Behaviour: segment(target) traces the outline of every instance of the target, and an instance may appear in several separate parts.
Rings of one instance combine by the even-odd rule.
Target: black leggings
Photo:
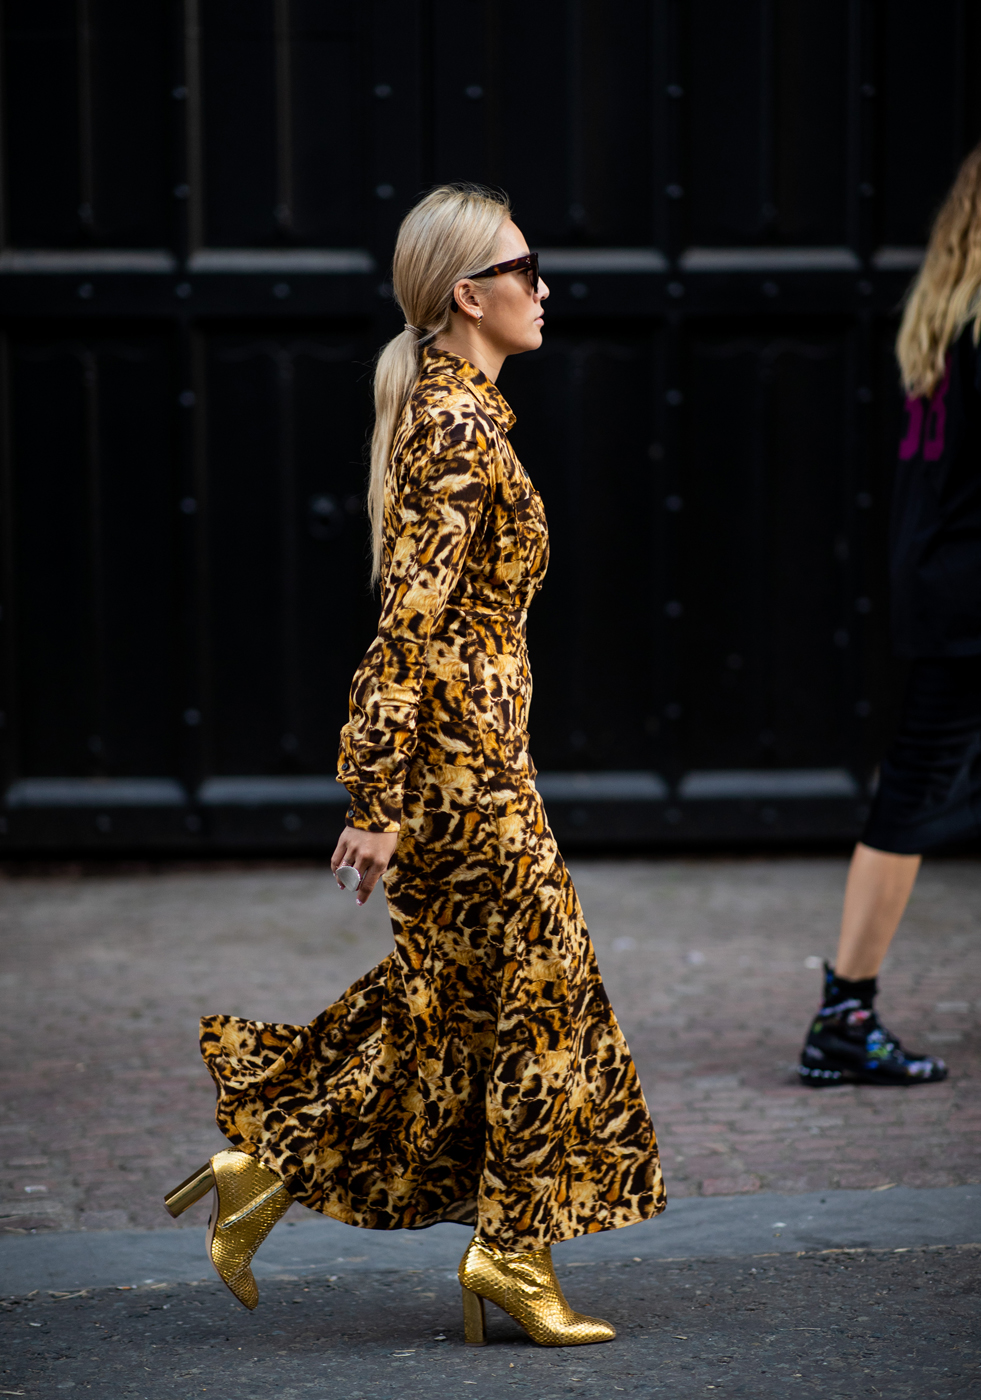
[[[981,656],[965,658],[919,659],[913,662],[904,699],[900,731],[883,762],[879,784],[861,841],[872,848],[898,854],[921,854],[947,845],[968,843],[981,838]]]

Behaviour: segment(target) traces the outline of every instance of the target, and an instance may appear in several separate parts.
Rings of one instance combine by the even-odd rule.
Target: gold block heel
[[[213,1188],[214,1178],[210,1161],[168,1194],[164,1199],[165,1206],[172,1217],[176,1218]]]
[[[251,1310],[257,1306],[259,1294],[250,1266],[253,1256],[275,1224],[293,1203],[281,1177],[261,1164],[255,1157],[235,1149],[218,1152],[203,1168],[165,1197],[166,1208],[175,1218],[214,1187],[215,1197],[207,1232],[208,1255],[219,1276],[239,1302]]]
[[[486,1345],[485,1305],[483,1297],[462,1286],[463,1309],[465,1337],[465,1343],[472,1345]]]

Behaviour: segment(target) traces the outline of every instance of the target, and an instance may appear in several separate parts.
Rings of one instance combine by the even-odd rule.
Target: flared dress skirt
[[[402,836],[385,886],[395,935],[395,950],[305,1028],[213,1015],[202,1020],[202,1052],[218,1088],[217,1123],[227,1138],[280,1174],[295,1200],[350,1224],[379,1229],[419,1227],[450,1219],[477,1227],[484,1238],[506,1249],[529,1249],[650,1218],[664,1208],[664,1193],[654,1131],[628,1048],[606,995],[574,886],[548,829],[540,799],[528,775],[488,782],[472,771],[447,765],[436,772],[413,771],[407,791]]]

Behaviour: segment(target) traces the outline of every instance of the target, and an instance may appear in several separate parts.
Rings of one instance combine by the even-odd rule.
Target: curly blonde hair
[[[896,344],[896,351],[904,388],[911,397],[930,396],[944,375],[947,349],[972,320],[975,345],[981,335],[981,143],[965,159],[933,224],[922,266],[909,291]]]

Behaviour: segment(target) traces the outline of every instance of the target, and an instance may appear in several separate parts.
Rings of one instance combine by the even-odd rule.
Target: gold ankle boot
[[[249,1265],[256,1251],[292,1202],[281,1178],[248,1154],[234,1150],[225,1150],[218,1153],[197,1172],[165,1197],[165,1206],[175,1218],[214,1187],[216,1196],[209,1221],[207,1247],[211,1262],[227,1287],[244,1306],[253,1310],[258,1304],[258,1289]]]
[[[485,1344],[484,1299],[494,1302],[512,1317],[534,1341],[544,1346],[570,1346],[610,1341],[616,1337],[616,1329],[605,1321],[578,1314],[569,1307],[555,1275],[548,1247],[534,1252],[504,1252],[474,1236],[460,1264],[458,1274],[462,1289],[466,1343],[478,1345]]]

